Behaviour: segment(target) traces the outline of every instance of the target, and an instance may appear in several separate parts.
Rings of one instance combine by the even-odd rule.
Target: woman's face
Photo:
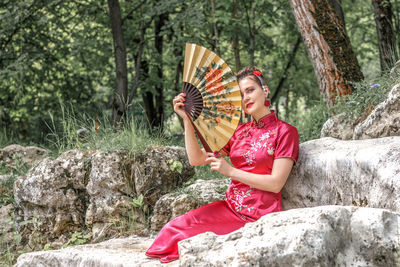
[[[265,107],[266,109],[265,103],[266,95],[260,85],[252,79],[249,76],[239,81],[239,85],[242,97],[242,107],[245,113],[253,116],[257,114],[261,114],[265,112]]]

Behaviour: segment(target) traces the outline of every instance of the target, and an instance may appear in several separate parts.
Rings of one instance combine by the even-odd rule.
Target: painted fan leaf
[[[220,151],[227,143],[232,136],[239,123],[241,112],[241,96],[239,87],[235,76],[227,64],[217,55],[213,52],[201,46],[194,44],[186,44],[185,57],[183,76],[183,91],[186,95],[185,110],[191,117],[197,133],[204,146],[209,152],[214,151]]]

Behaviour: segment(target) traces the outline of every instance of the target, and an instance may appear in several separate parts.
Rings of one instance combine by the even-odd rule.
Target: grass
[[[303,99],[297,99],[298,102],[293,109],[289,110],[290,114],[290,119],[286,121],[297,127],[299,133],[300,143],[310,140],[321,138],[320,137],[321,130],[323,125],[328,119],[336,114],[345,113],[347,118],[350,120],[356,120],[357,123],[360,122],[368,116],[376,106],[387,98],[388,93],[396,84],[400,83],[400,77],[391,75],[388,73],[375,77],[354,84],[354,89],[351,95],[347,95],[344,97],[336,98],[336,104],[332,107],[325,107],[322,100],[313,102],[307,106],[305,104]]]
[[[66,108],[62,105],[62,117],[60,121],[55,120],[51,115],[51,123],[49,126],[51,130],[51,134],[47,138],[55,157],[65,151],[73,149],[88,150],[101,150],[105,151],[118,150],[128,151],[130,155],[145,149],[146,147],[156,145],[176,145],[181,142],[165,134],[165,131],[157,130],[148,131],[147,125],[142,119],[132,118],[128,118],[126,122],[116,130],[108,118],[107,113],[100,118],[94,119],[85,114],[76,114],[73,108]]]

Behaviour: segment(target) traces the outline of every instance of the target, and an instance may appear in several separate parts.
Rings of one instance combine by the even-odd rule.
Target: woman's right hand
[[[185,119],[189,119],[188,115],[187,114],[184,109],[185,101],[186,94],[184,93],[180,93],[180,94],[176,96],[173,100],[173,106],[174,110],[181,118],[185,120]]]

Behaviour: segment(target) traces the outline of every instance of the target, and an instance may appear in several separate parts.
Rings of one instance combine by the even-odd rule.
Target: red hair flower
[[[263,74],[261,72],[256,70],[257,71],[253,71],[254,76],[255,75],[260,76]]]

